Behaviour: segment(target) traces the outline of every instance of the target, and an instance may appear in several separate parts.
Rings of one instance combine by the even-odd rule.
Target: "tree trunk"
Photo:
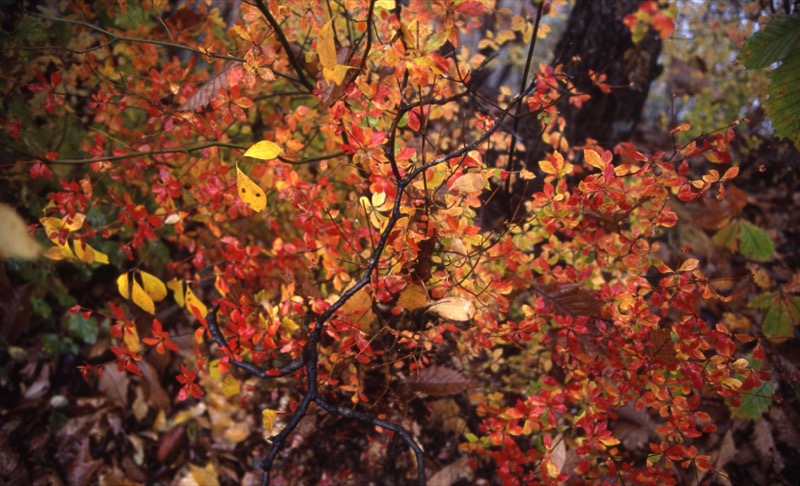
[[[630,138],[641,116],[651,83],[663,71],[657,61],[662,47],[661,39],[651,30],[637,45],[632,42],[630,29],[622,23],[622,18],[636,10],[641,0],[577,0],[568,20],[567,27],[556,48],[553,64],[564,63],[566,71],[578,91],[590,93],[591,99],[578,109],[564,100],[558,108],[567,121],[565,135],[571,145],[582,144],[587,137],[596,140],[604,147],[611,148],[617,143]],[[608,95],[592,84],[588,70],[607,75],[606,83],[613,87]]]

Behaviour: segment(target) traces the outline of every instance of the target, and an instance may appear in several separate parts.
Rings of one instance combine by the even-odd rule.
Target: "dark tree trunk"
[[[586,138],[596,139],[603,147],[612,148],[616,143],[630,138],[641,116],[651,83],[663,71],[657,61],[662,47],[661,41],[652,30],[637,45],[632,42],[630,29],[622,23],[622,19],[638,7],[640,0],[577,0],[569,18],[566,30],[560,39],[555,51],[554,64],[563,63],[567,73],[578,90],[588,92],[592,98],[580,108],[568,104],[566,99],[558,108],[567,121],[565,135],[570,145],[582,144]],[[607,95],[593,85],[589,77],[589,70],[607,75],[606,83],[613,88]]]

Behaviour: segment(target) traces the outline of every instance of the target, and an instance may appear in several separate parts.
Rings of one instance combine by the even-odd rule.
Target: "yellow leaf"
[[[118,277],[117,281],[117,285],[120,295],[126,299],[130,299],[129,280],[129,273],[124,273]]]
[[[454,297],[447,297],[440,300],[428,307],[428,311],[438,315],[443,318],[455,321],[468,321],[474,317],[476,311],[472,303],[464,298]]]
[[[9,258],[16,258],[26,260],[32,260],[38,257],[42,253],[42,249],[38,242],[30,236],[27,230],[27,225],[12,206],[6,204],[0,203],[0,244],[0,259]]]
[[[98,263],[107,264],[109,263],[107,255],[95,249],[84,241],[75,241],[73,245],[75,254],[78,259],[86,263]]]
[[[186,308],[191,312],[193,312],[193,308],[197,310],[197,312],[200,316],[205,317],[208,312],[207,308],[199,298],[192,292],[191,288],[187,286],[185,296],[185,300]]]
[[[177,304],[181,307],[185,307],[185,297],[184,281],[176,278],[172,278],[166,285],[169,289],[173,291],[175,300]]]
[[[263,409],[262,412],[262,422],[264,426],[265,431],[267,434],[271,434],[273,429],[275,420],[278,412],[274,410],[268,409]]]
[[[254,211],[259,212],[266,208],[266,198],[264,192],[256,183],[240,170],[237,164],[236,171],[236,177],[237,193],[241,200],[251,207]]]
[[[546,160],[540,160],[539,163],[540,168],[544,173],[553,175],[557,175],[558,172],[551,162],[545,159]]]
[[[395,0],[377,0],[375,3],[375,8],[380,8],[388,11],[392,11],[396,8],[396,4]]]
[[[242,26],[238,24],[235,24],[234,27],[235,32],[244,40],[249,41],[251,41],[251,38],[249,34],[246,29]]]
[[[532,172],[526,169],[522,169],[520,172],[520,178],[524,180],[532,180],[536,178],[536,175]]]
[[[213,464],[210,462],[203,468],[190,463],[189,465],[189,469],[191,477],[198,485],[207,486],[219,486],[218,474]]]
[[[72,258],[71,252],[67,245],[57,245],[49,248],[43,252],[42,256],[52,260],[59,261],[65,258]]]
[[[681,272],[687,272],[695,270],[698,266],[700,262],[696,259],[687,259],[687,260],[683,262],[679,269],[676,271]]]
[[[341,85],[347,73],[350,69],[357,69],[357,68],[345,65],[336,65],[331,69],[327,68],[323,68],[323,75],[326,81],[330,83],[333,83],[338,86]]]
[[[486,179],[482,174],[476,173],[470,173],[463,175],[456,180],[454,182],[450,188],[451,191],[455,191],[461,193],[471,193],[480,192],[486,187]]]
[[[138,332],[135,326],[126,327],[123,340],[127,347],[133,352],[137,352],[141,351],[141,344]]]
[[[332,19],[322,26],[317,41],[317,51],[323,68],[333,70],[337,64],[337,57],[332,24]]]
[[[605,166],[601,156],[595,151],[591,149],[584,149],[584,158],[589,165],[598,169],[603,170]]]
[[[410,284],[402,291],[397,301],[397,305],[403,309],[408,311],[412,311],[426,306],[428,302],[428,296],[426,291],[421,285],[415,284]]]
[[[244,154],[245,156],[262,160],[272,160],[282,154],[282,147],[271,141],[261,141],[250,147]]]
[[[233,376],[229,374],[224,377],[222,384],[222,390],[224,397],[229,398],[238,395],[240,392],[241,386],[241,382]]]
[[[166,287],[160,279],[153,275],[143,271],[140,272],[145,292],[152,298],[152,300],[157,302],[162,300],[166,297],[167,293]]]
[[[219,383],[222,379],[221,375],[221,371],[219,367],[220,359],[216,359],[209,362],[209,375],[215,382]]]
[[[134,277],[132,287],[131,298],[134,303],[142,309],[151,314],[155,314],[155,306],[153,300]]]

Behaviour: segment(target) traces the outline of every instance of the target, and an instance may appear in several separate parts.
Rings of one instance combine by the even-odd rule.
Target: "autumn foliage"
[[[150,383],[155,375],[171,393],[168,403],[146,405],[136,420],[172,420],[198,403],[230,403],[226,417],[246,423],[242,434],[227,436],[247,470],[260,463],[267,481],[337,483],[390,470],[398,482],[440,483],[445,465],[460,464],[459,474],[505,484],[603,483],[672,484],[724,474],[703,444],[719,428],[707,407],[710,400],[738,418],[756,419],[772,403],[773,379],[764,369],[766,347],[792,338],[800,312],[800,278],[773,283],[760,266],[776,253],[772,238],[747,217],[747,195],[734,184],[743,175],[731,151],[739,121],[734,119],[703,133],[674,123],[669,148],[628,141],[606,147],[601,140],[566,140],[559,103],[586,104],[591,88],[614,92],[601,73],[591,73],[595,86],[576,86],[565,72],[566,58],[550,65],[540,51],[553,23],[568,11],[564,1],[535,2],[520,13],[488,1],[355,0],[335,3],[257,0],[224,12],[213,2],[68,2],[21,14],[3,52],[16,62],[3,64],[2,140],[17,159],[3,170],[20,190],[12,205],[31,222],[29,248],[42,243],[42,257],[13,268],[20,281],[40,282],[32,296],[65,319],[71,337],[53,351],[81,355],[71,369],[91,383],[110,373]],[[704,256],[674,237],[679,226],[694,224],[720,249],[746,261],[757,284],[748,298],[760,325],[728,311],[737,277],[710,269]],[[541,56],[520,86],[487,86],[473,81],[479,72],[496,69],[494,55],[514,48]],[[647,0],[622,19],[637,43],[650,31],[663,40],[675,33],[676,9]],[[640,443],[623,443],[619,423],[627,418],[648,430]],[[53,269],[69,273],[91,291],[80,293],[54,281]],[[522,143],[518,120],[537,135],[537,148]],[[20,261],[37,256],[3,250]],[[526,166],[520,154],[534,154],[539,159]],[[307,472],[317,462],[322,476]],[[705,210],[704,224],[691,217]]]

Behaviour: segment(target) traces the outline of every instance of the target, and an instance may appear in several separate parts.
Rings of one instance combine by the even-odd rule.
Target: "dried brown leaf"
[[[128,388],[130,379],[126,372],[118,370],[115,363],[104,366],[102,374],[99,379],[98,388],[108,399],[124,407],[128,406]]]
[[[549,283],[547,284],[534,284],[530,289],[535,293],[542,296],[553,308],[556,313],[578,316],[586,316],[598,318],[604,318],[603,312],[604,302],[596,298],[592,292],[581,285],[577,283]]]
[[[426,394],[432,396],[440,397],[452,395],[464,392],[471,384],[470,380],[461,372],[457,370],[443,366],[432,366],[413,373],[408,379],[401,383],[414,392]]]
[[[427,483],[434,486],[450,486],[461,480],[472,481],[474,473],[471,467],[467,456],[460,456],[457,460],[441,469],[432,475]]]
[[[220,88],[228,88],[227,77],[227,72],[234,67],[237,63],[232,62],[228,62],[221,71],[213,76],[178,108],[178,111],[187,111],[192,112],[199,108],[205,107],[214,99],[218,96]]]
[[[650,342],[647,351],[649,356],[655,359],[661,360],[667,363],[675,361],[676,357],[674,346],[671,335],[671,330],[666,328],[659,328],[651,330],[650,334]]]

